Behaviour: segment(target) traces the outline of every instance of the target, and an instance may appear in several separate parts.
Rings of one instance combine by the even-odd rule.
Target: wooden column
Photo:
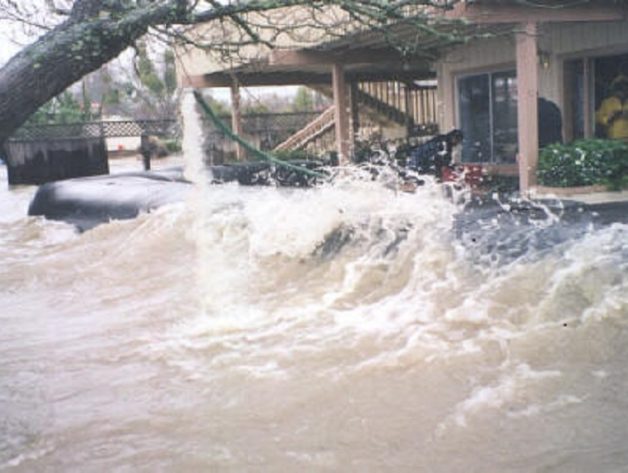
[[[528,22],[522,25],[522,30],[517,33],[516,44],[516,49],[518,101],[518,140],[519,152],[518,159],[520,190],[522,194],[526,194],[536,183],[536,174],[538,159],[538,85],[539,69],[538,65],[537,24],[533,22]]]
[[[458,129],[462,126],[455,106],[455,81],[452,72],[447,69],[444,65],[439,65],[437,74],[439,86],[437,92],[439,94],[440,110],[438,110],[436,116],[439,128],[441,133],[446,133],[458,125]],[[420,106],[422,122],[429,122],[429,108],[426,106],[429,99],[429,94],[424,89],[421,93]]]
[[[350,86],[350,90],[349,105],[351,112],[351,123],[352,137],[354,137],[358,134],[360,126],[359,112],[358,101],[358,90],[359,92],[358,82],[352,82]],[[353,145],[353,138],[352,143]]]
[[[338,155],[338,160],[340,165],[345,165],[349,163],[350,159],[352,136],[350,119],[351,117],[349,109],[348,91],[346,85],[344,71],[341,64],[334,64],[332,70],[332,84],[335,112],[335,124],[336,140]]]
[[[232,129],[237,135],[242,136],[242,132],[243,132],[241,115],[240,98],[240,92],[238,83],[234,82],[231,87],[231,94],[232,116]],[[245,151],[240,144],[236,144],[236,157],[238,161],[245,159]]]
[[[413,99],[413,92],[410,83],[405,83],[403,88],[404,94],[404,105],[407,118],[406,128],[407,136],[410,136],[412,133],[415,120],[414,106]]]

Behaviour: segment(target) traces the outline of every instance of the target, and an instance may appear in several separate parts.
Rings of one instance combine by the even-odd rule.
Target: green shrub
[[[538,170],[538,180],[541,185],[560,187],[573,187],[600,184],[607,185],[610,189],[617,190],[626,187],[628,172],[628,145],[624,142],[613,140],[591,139],[587,140],[579,140],[567,145],[555,144],[543,148],[540,152]]]

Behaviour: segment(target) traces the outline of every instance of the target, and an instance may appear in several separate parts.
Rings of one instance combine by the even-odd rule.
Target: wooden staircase
[[[413,117],[409,114],[397,104],[394,105],[388,101],[384,101],[384,97],[377,96],[366,92],[358,86],[354,90],[353,94],[354,99],[357,99],[358,107],[366,107],[371,113],[375,113],[377,117],[386,119],[398,125],[412,126],[414,123]],[[389,101],[394,102],[397,95],[390,94]]]
[[[359,106],[363,105],[385,118],[399,125],[404,125],[410,127],[433,127],[437,124],[436,91],[436,85],[428,85],[420,86],[410,83],[404,83],[397,81],[388,81],[386,82],[368,82],[358,83],[354,91]]]
[[[292,135],[286,140],[275,147],[275,151],[290,150],[295,150],[302,149],[310,143],[314,141],[334,128],[335,121],[334,118],[334,113],[335,107],[331,106],[309,123],[303,128]]]
[[[390,123],[405,127],[409,130],[423,130],[426,134],[433,133],[437,130],[436,85],[420,86],[393,81],[385,82],[367,82],[354,84],[352,94],[357,103],[359,113],[368,115],[371,120],[385,125]],[[334,107],[331,106],[315,119],[275,148],[277,150],[293,150],[302,149],[334,131]],[[329,86],[317,86],[312,88],[321,94],[331,97],[333,92]]]

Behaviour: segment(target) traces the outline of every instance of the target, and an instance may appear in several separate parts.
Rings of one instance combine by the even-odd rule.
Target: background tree
[[[296,112],[309,112],[314,110],[315,104],[314,96],[314,92],[309,89],[302,86],[297,89],[297,92],[294,98],[292,109]]]
[[[119,71],[112,77],[111,92],[122,89],[124,94],[118,94],[118,100],[117,109],[123,114],[137,118],[165,119],[175,117],[179,96],[176,73],[175,56],[172,50],[168,48],[160,47],[158,51],[151,54],[146,41],[140,39],[135,46],[135,56],[132,62],[134,67]]]
[[[85,101],[82,105],[71,92],[65,91],[42,106],[27,120],[26,125],[66,124],[92,120],[94,118],[91,109],[85,107]]]
[[[261,44],[271,48],[281,35],[289,35],[297,41],[317,40],[323,37],[339,36],[355,28],[385,29],[391,22],[410,21],[435,34],[440,34],[428,26],[434,21],[422,7],[449,8],[457,0],[368,0],[241,0],[230,2],[213,0],[28,0],[0,0],[0,20],[20,21],[29,28],[42,28],[45,33],[13,57],[0,71],[0,144],[44,104],[83,77],[107,63],[150,32],[165,41],[176,41],[181,45],[200,47],[226,55],[244,51],[247,45]],[[307,21],[295,26],[294,22],[284,21],[287,15],[280,9],[298,6],[307,12]],[[200,23],[208,24],[203,36],[190,27]],[[451,42],[465,40],[454,33],[447,33]],[[45,16],[34,14],[33,8],[45,7]],[[150,71],[146,69],[145,80],[155,86]]]

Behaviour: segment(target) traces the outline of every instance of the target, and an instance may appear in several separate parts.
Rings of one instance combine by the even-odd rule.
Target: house
[[[628,75],[628,12],[622,1],[568,2],[526,2],[499,0],[458,1],[450,10],[434,12],[443,21],[434,24],[429,32],[418,32],[407,23],[391,27],[387,34],[371,31],[349,31],[345,35],[307,47],[285,47],[234,67],[189,76],[181,83],[197,87],[302,84],[318,87],[331,87],[334,99],[333,127],[339,156],[348,160],[360,115],[359,107],[371,98],[372,109],[397,108],[409,124],[422,121],[416,114],[417,109],[431,108],[440,131],[461,128],[465,136],[460,159],[462,163],[480,163],[490,173],[518,175],[522,193],[535,188],[539,146],[539,96],[556,105],[562,117],[561,135],[565,141],[602,135],[604,130],[596,124],[595,113],[609,93],[610,85],[618,75]],[[391,45],[390,34],[419,45],[415,54],[405,54]],[[429,106],[430,96],[417,94],[430,79],[437,80],[436,103]],[[387,84],[375,94],[373,84]]]

